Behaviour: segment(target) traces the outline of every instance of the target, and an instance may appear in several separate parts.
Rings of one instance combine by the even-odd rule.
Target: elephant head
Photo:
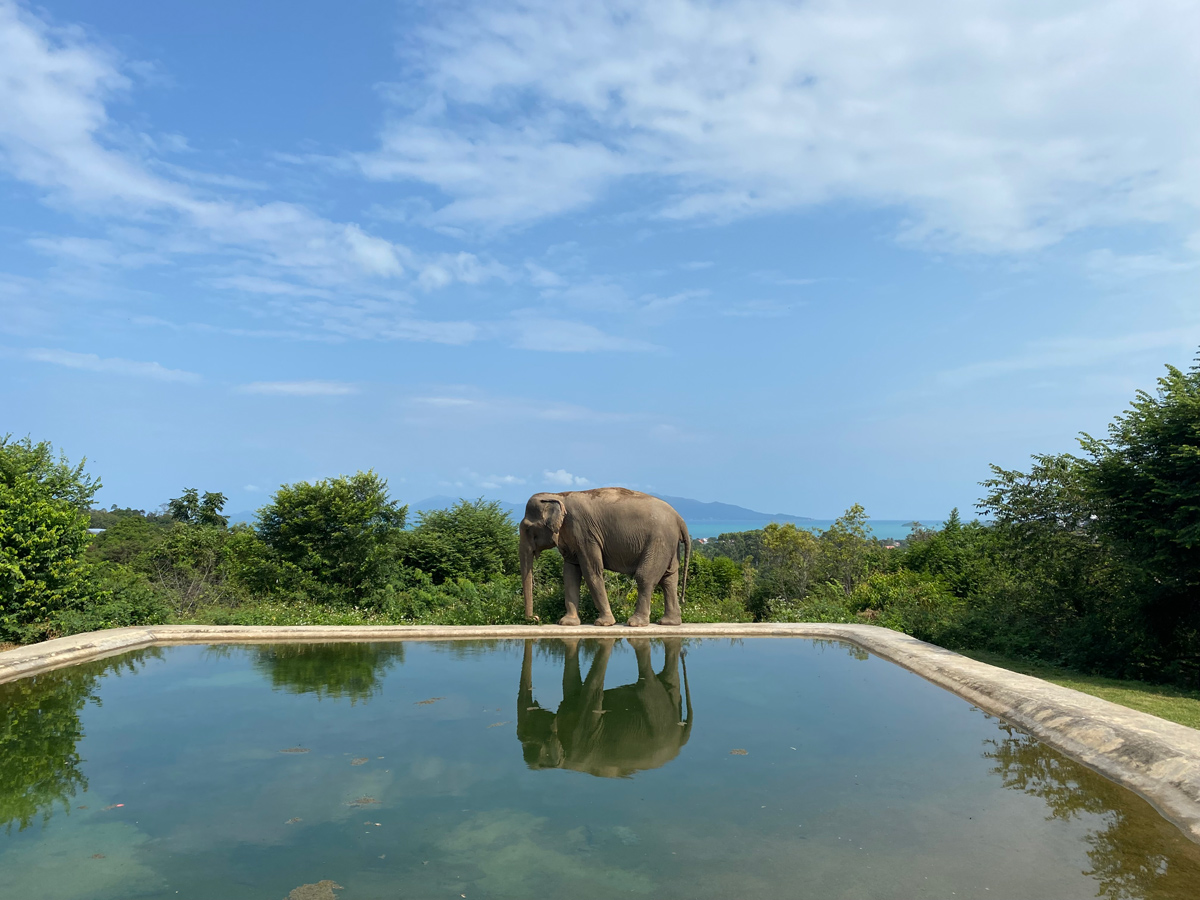
[[[581,678],[577,640],[564,641],[563,699],[556,712],[542,707],[533,698],[532,671],[533,641],[526,641],[517,705],[517,734],[529,769],[562,768],[602,777],[628,777],[640,771],[661,767],[675,758],[690,738],[693,716],[685,661],[681,658],[682,638],[663,639],[666,659],[661,673],[652,672],[650,639],[630,639],[637,660],[639,675],[638,682],[605,689],[603,680],[615,640],[600,640],[586,678]],[[679,675],[682,667],[682,692]]]
[[[519,526],[519,559],[526,618],[533,618],[533,567],[535,559],[542,551],[558,546],[560,533],[566,518],[566,507],[561,496],[551,493],[538,493],[529,498],[524,517]]]

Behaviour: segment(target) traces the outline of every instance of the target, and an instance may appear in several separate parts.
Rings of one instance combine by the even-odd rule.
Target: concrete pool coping
[[[170,625],[121,628],[80,634],[0,652],[0,683],[149,646],[196,644],[548,638],[715,637],[793,637],[846,641],[916,674],[1004,720],[1143,797],[1194,841],[1200,844],[1200,731],[1060,686],[983,663],[889,629],[870,625],[749,623],[743,624],[689,624],[673,627],[653,626],[637,629],[584,626],[222,626]]]

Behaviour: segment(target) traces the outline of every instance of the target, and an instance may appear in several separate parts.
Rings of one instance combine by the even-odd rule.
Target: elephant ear
[[[541,500],[544,507],[545,521],[556,539],[566,518],[565,505],[561,499],[556,497],[548,497]]]

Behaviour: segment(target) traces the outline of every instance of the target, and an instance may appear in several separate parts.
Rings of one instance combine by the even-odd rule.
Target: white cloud
[[[357,393],[358,389],[355,385],[342,382],[312,380],[302,381],[257,382],[241,386],[239,390],[244,393],[283,396],[339,396]]]
[[[278,302],[267,309],[282,317],[296,317],[305,326],[353,335],[365,321],[374,338],[461,343],[474,339],[476,330],[464,323],[423,322],[406,315],[364,315],[358,299],[384,296],[400,280],[412,279],[425,289],[457,282],[473,284],[504,275],[503,268],[468,253],[425,256],[365,230],[358,223],[330,221],[300,204],[287,202],[248,203],[240,192],[252,185],[220,176],[207,176],[166,163],[153,154],[188,149],[183,137],[135,135],[110,119],[109,107],[129,92],[133,81],[124,73],[138,67],[88,37],[81,28],[55,28],[12,0],[0,0],[0,170],[42,191],[47,203],[108,222],[136,223],[137,228],[108,228],[108,239],[37,236],[30,241],[36,249],[88,266],[132,267],[164,262],[173,254],[210,254],[218,259],[207,266],[206,282],[276,296]],[[288,301],[288,297],[325,297],[329,307],[318,317]]]
[[[590,483],[588,479],[581,476],[576,476],[561,468],[555,471],[545,470],[542,473],[544,481],[557,487],[583,487]]]
[[[1200,208],[1200,117],[1187,115],[1200,67],[1193,45],[1200,30],[1200,4],[1187,0],[1150,4],[1133,0],[1039,4],[934,2],[898,5],[888,0],[734,0],[718,4],[700,1],[502,0],[460,7],[417,35],[409,62],[425,78],[400,97],[376,151],[355,158],[371,178],[424,181],[450,197],[430,221],[483,228],[522,224],[591,205],[621,179],[654,180],[671,194],[655,211],[668,218],[713,220],[843,201],[897,210],[905,239],[980,250],[1017,251],[1044,246],[1089,226],[1148,222],[1193,223]]]
[[[195,383],[201,380],[198,374],[187,371],[166,368],[156,362],[147,362],[135,361],[118,358],[102,358],[95,354],[74,352],[55,349],[39,349],[27,350],[24,355],[27,359],[77,369],[101,373],[133,376],[171,382]]]

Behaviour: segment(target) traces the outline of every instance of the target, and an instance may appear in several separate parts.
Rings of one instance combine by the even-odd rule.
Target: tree
[[[1200,651],[1200,357],[1187,373],[1169,365],[1154,394],[1140,390],[1130,407],[1109,425],[1107,440],[1084,435],[1081,443],[1092,459],[1085,475],[1092,495],[1096,530],[1110,542],[1127,563],[1138,593],[1144,597],[1147,624],[1170,658],[1195,657]]]
[[[1029,473],[992,466],[993,477],[982,482],[988,492],[978,507],[992,519],[989,567],[994,577],[990,594],[978,604],[980,627],[991,649],[1020,656],[1036,656],[1056,663],[1117,672],[1121,659],[1129,660],[1140,624],[1120,607],[1126,592],[1119,590],[1111,550],[1096,534],[1093,496],[1089,488],[1086,462],[1072,455],[1035,455]],[[1117,673],[1128,676],[1138,674],[1125,668]]]
[[[870,550],[873,545],[865,524],[869,518],[862,505],[855,503],[828,528],[820,533],[820,573],[823,580],[836,581],[848,597],[857,584],[868,576],[870,565]]]
[[[201,498],[195,488],[186,488],[182,497],[171,499],[167,505],[168,513],[176,522],[187,525],[201,525],[222,528],[227,528],[228,518],[220,514],[228,498],[221,492],[205,492]]]
[[[371,470],[353,475],[281,486],[270,502],[259,511],[256,529],[261,539],[282,560],[310,578],[314,589],[323,590],[330,600],[359,601],[386,582],[397,564],[399,536],[406,522],[407,508],[390,500],[386,481]]]
[[[88,544],[88,511],[92,498],[101,485],[84,472],[85,460],[72,466],[63,455],[56,458],[49,442],[33,443],[29,437],[14,441],[7,435],[0,439],[0,638],[24,640],[40,635],[38,623],[90,590],[85,552]]]

